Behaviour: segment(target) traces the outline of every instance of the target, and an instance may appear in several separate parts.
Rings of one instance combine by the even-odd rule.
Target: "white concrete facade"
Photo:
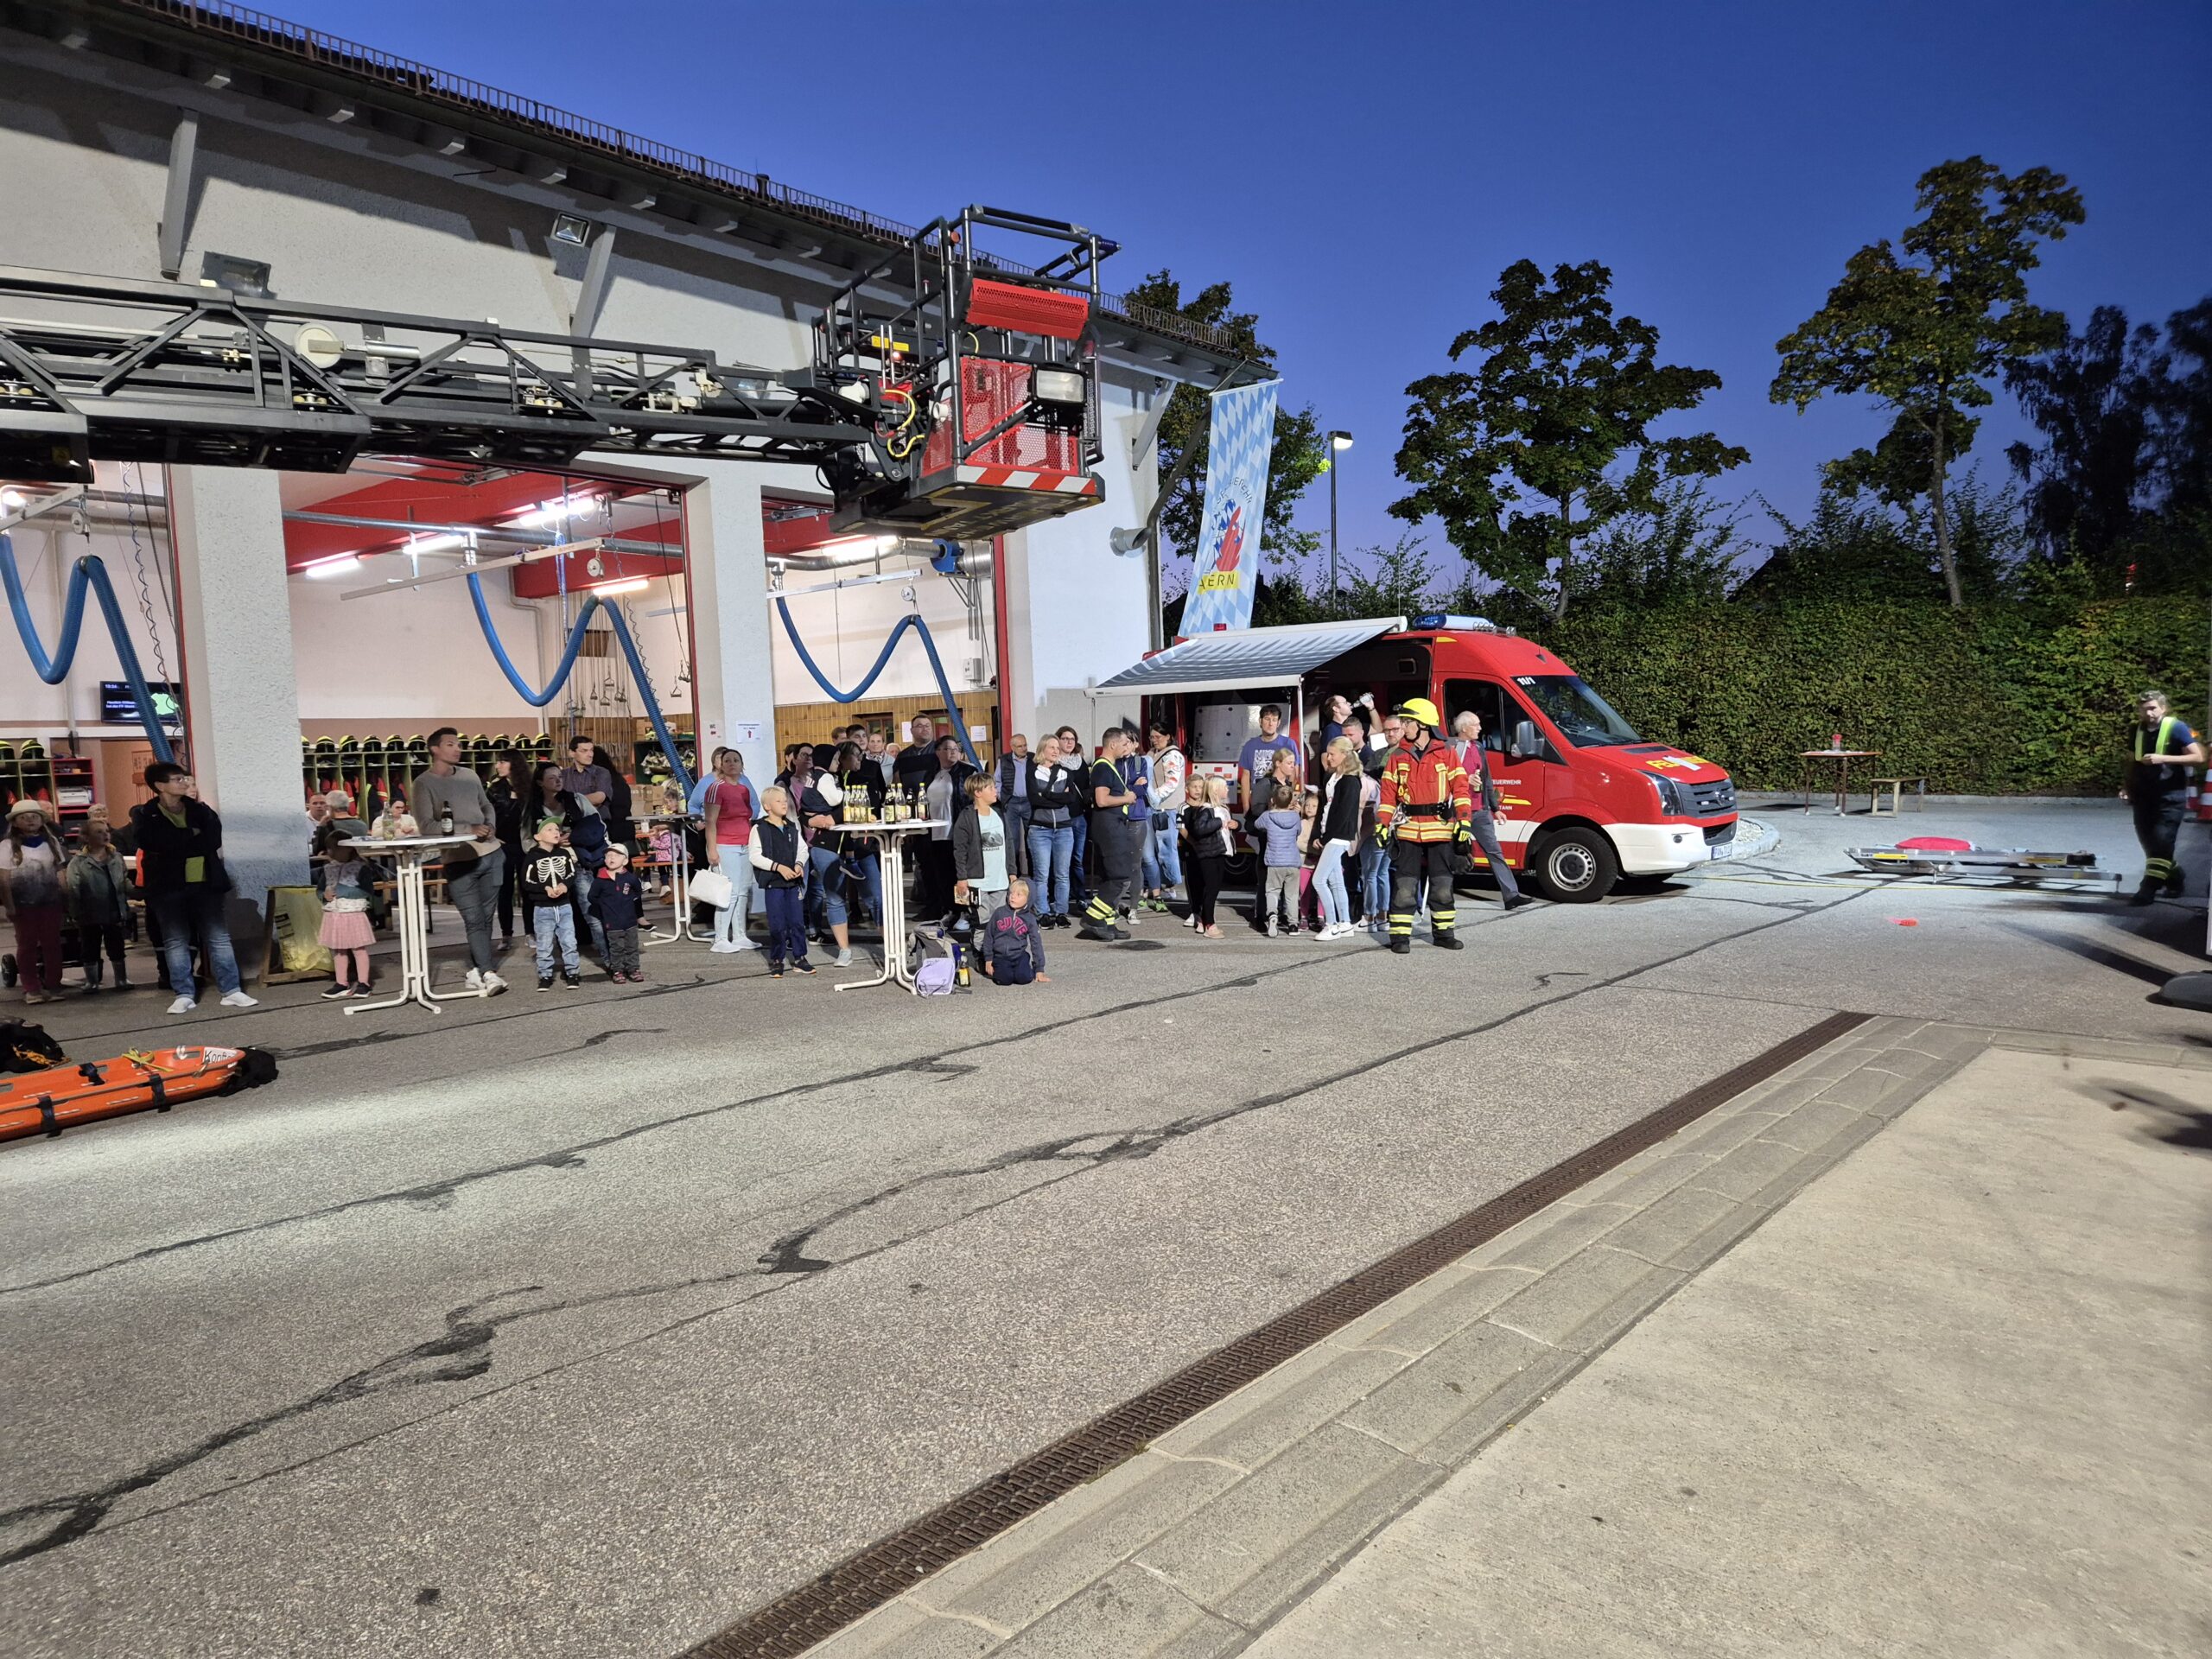
[[[334,305],[496,319],[509,327],[559,333],[571,328],[586,254],[551,238],[562,194],[540,179],[478,176],[429,152],[367,142],[323,115],[0,29],[0,262],[142,280],[156,277],[172,137],[181,109],[197,113],[197,161],[181,233],[184,281],[209,251],[269,263],[276,294]],[[269,580],[250,582],[222,565],[243,610],[208,637],[263,641],[247,702],[195,714],[194,736],[216,744],[197,764],[218,806],[257,816],[280,769],[297,793],[297,721],[357,721],[364,730],[413,730],[446,720],[529,730],[539,718],[497,671],[460,584],[346,603],[330,584],[283,579],[276,491],[183,477],[171,486],[204,522],[219,509],[236,539],[276,561]],[[957,690],[996,682],[1012,731],[1070,721],[1088,731],[1123,709],[1095,706],[1084,689],[1139,656],[1147,641],[1144,563],[1109,552],[1112,529],[1141,523],[1157,480],[1149,454],[1132,467],[1129,443],[1157,385],[1154,373],[1109,361],[1103,371],[1105,503],[1005,539],[988,591],[1007,607],[1005,656],[988,613],[977,629],[948,582],[925,571],[913,586]],[[684,484],[691,614],[643,618],[639,639],[667,713],[696,709],[702,747],[748,726],[772,734],[776,703],[823,700],[785,645],[767,599],[760,500],[782,486],[820,493],[812,474],[743,463],[700,462],[686,475],[624,455],[621,470],[661,472]],[[797,367],[810,351],[810,316],[839,276],[797,252],[720,242],[617,201],[594,204],[593,222],[616,230],[609,287],[591,327],[599,337],[696,343],[727,361]],[[15,645],[0,641],[0,733],[50,734],[98,715],[98,681],[116,675],[102,626],[90,618],[82,664],[63,689],[41,685]],[[794,600],[802,631],[832,678],[856,682],[906,602],[889,584]],[[519,604],[498,576],[486,581],[510,653],[541,684],[560,642],[550,606]],[[902,696],[935,690],[923,652],[904,645],[875,692]],[[101,526],[93,537],[139,626],[124,538]],[[227,699],[231,679],[187,640],[194,696]],[[24,533],[18,553],[73,558],[81,541]],[[224,798],[257,772],[238,750],[265,746],[270,775],[236,804]],[[632,613],[685,603],[680,580],[641,596]],[[263,681],[296,661],[304,677],[282,698]],[[201,532],[192,556],[208,575],[218,552]],[[150,639],[137,640],[148,675],[159,677]],[[147,467],[141,486],[154,493],[163,469]],[[825,578],[793,571],[793,588]]]

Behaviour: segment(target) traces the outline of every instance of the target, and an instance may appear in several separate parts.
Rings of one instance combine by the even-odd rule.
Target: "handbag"
[[[689,895],[692,901],[718,911],[730,908],[735,899],[734,885],[727,875],[718,869],[711,868],[695,872],[689,881]]]

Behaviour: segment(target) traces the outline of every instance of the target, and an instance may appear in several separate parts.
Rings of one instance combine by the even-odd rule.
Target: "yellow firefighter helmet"
[[[1427,698],[1413,697],[1400,702],[1393,711],[1399,716],[1418,721],[1433,732],[1440,729],[1440,718],[1433,702]]]

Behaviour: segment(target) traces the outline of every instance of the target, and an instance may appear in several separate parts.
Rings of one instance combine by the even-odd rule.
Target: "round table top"
[[[1879,758],[1882,752],[1853,749],[1827,749],[1799,752],[1802,758]]]
[[[455,833],[450,836],[423,836],[383,838],[372,836],[344,838],[343,843],[368,851],[381,850],[420,850],[447,848],[471,843],[480,837]]]
[[[884,833],[901,833],[950,828],[950,820],[918,820],[910,819],[896,822],[867,821],[836,825],[835,830]],[[831,833],[827,830],[816,833]]]

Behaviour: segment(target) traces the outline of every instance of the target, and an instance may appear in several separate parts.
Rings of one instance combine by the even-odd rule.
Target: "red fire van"
[[[1239,753],[1268,702],[1285,710],[1285,728],[1301,736],[1311,776],[1321,711],[1334,694],[1356,702],[1366,693],[1383,714],[1409,696],[1431,698],[1449,724],[1464,709],[1478,713],[1503,807],[1497,830],[1508,861],[1555,901],[1595,902],[1623,879],[1665,877],[1738,853],[1734,785],[1724,768],[1661,742],[1645,741],[1567,664],[1544,647],[1477,617],[1427,615],[1217,632],[1179,641],[1097,685],[1098,693],[1141,693],[1147,715],[1166,712],[1196,774],[1234,777]]]

